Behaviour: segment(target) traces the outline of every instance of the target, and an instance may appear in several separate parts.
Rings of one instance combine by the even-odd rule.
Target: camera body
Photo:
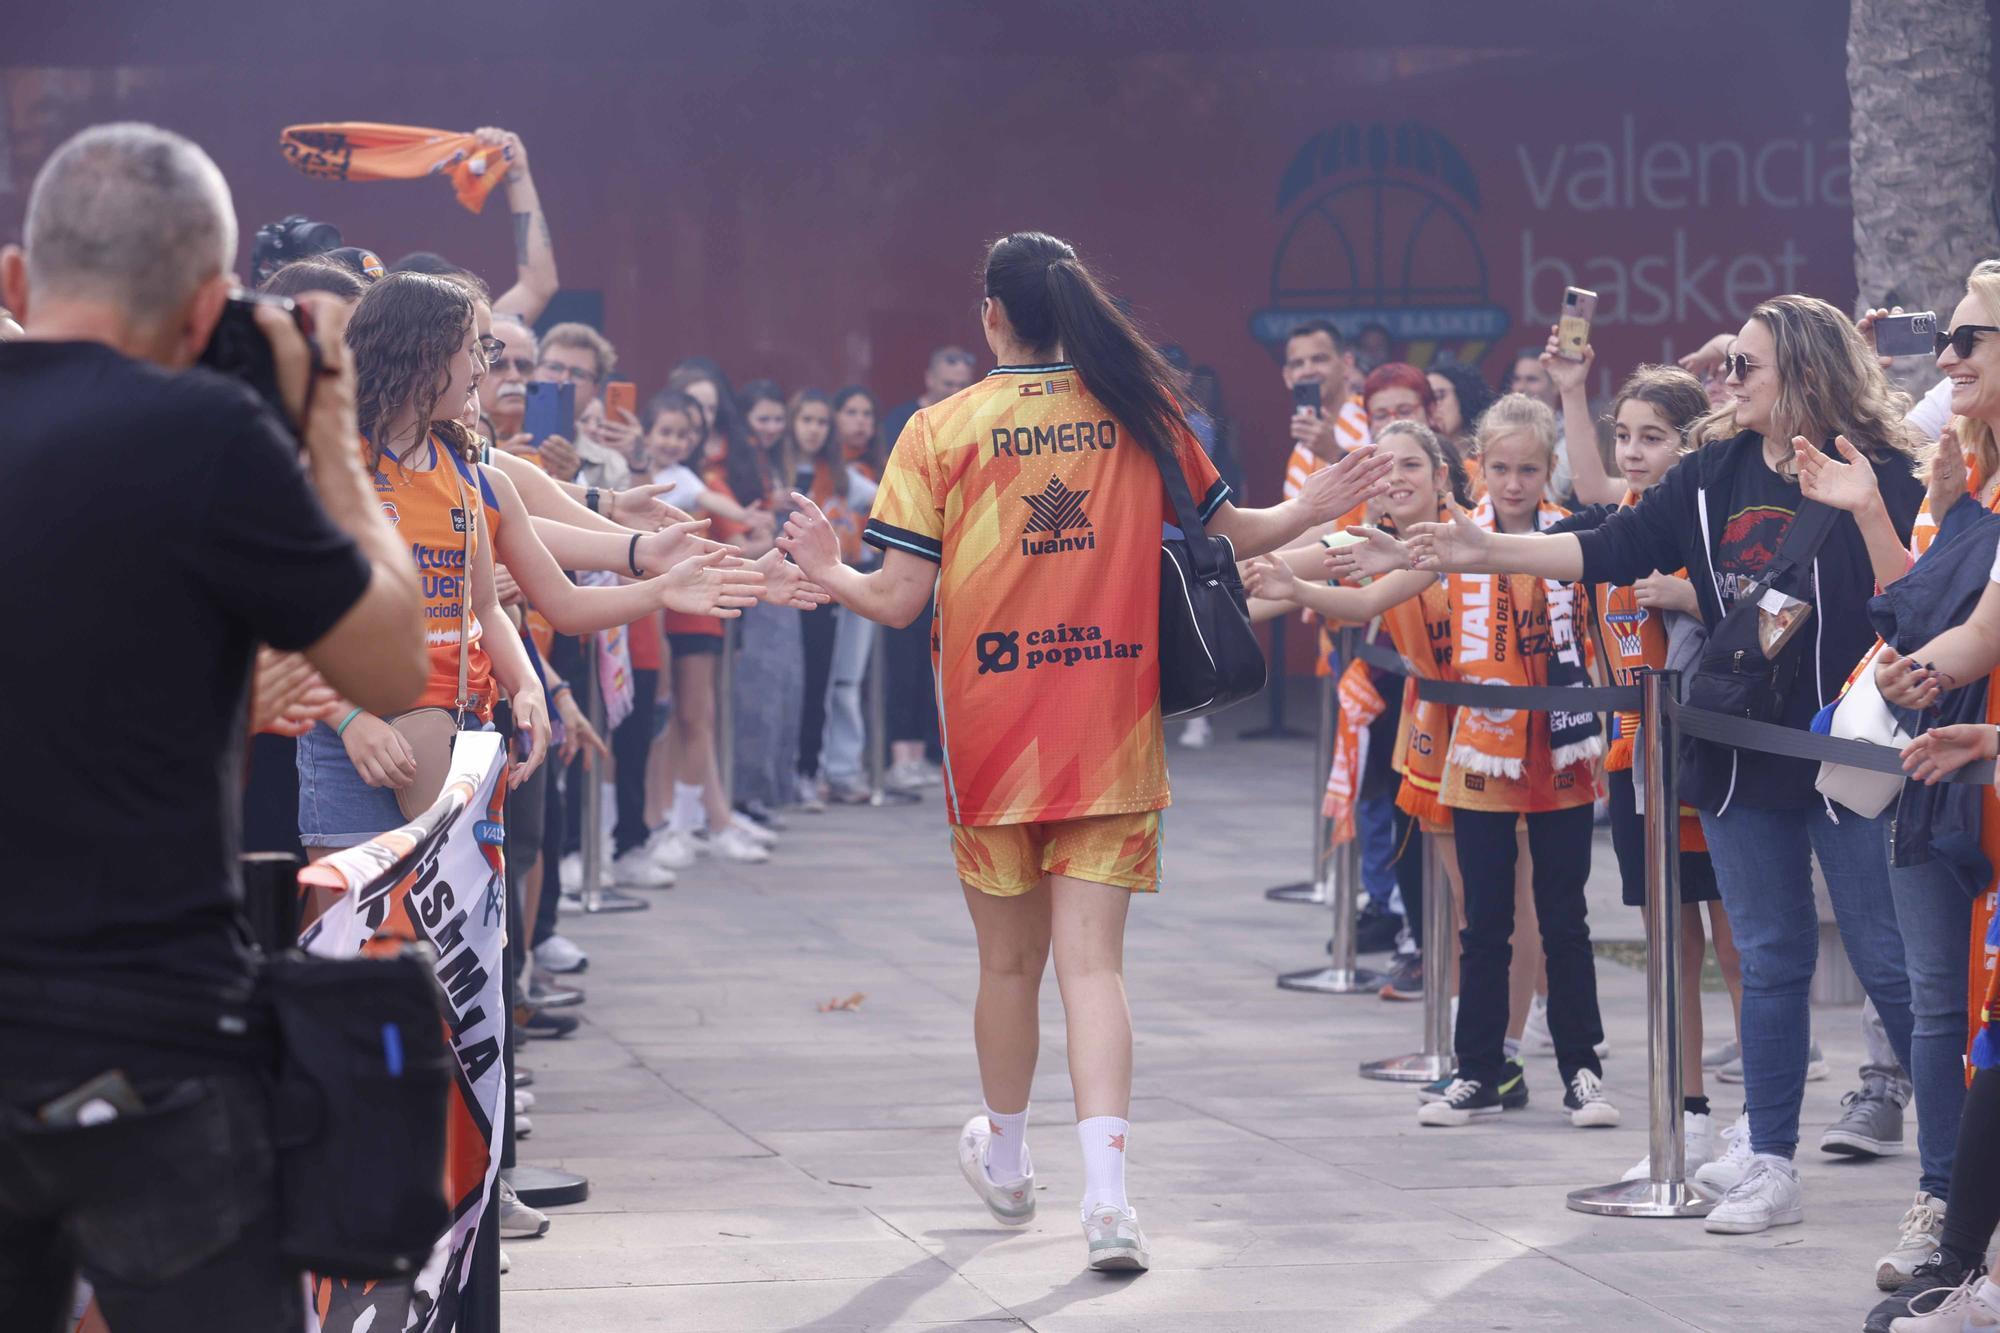
[[[312,374],[318,374],[319,354],[309,313],[288,298],[240,291],[230,297],[197,363],[247,384],[295,436],[300,432],[285,405],[278,381],[275,356],[269,340],[256,323],[255,310],[260,304],[280,309],[296,324],[312,357]]]
[[[279,268],[294,261],[338,249],[343,243],[340,231],[332,224],[312,221],[300,214],[293,214],[278,222],[265,224],[259,228],[254,239],[252,257],[253,283],[260,284]]]

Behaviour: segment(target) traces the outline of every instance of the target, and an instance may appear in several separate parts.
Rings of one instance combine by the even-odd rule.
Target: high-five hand
[[[1492,545],[1490,533],[1476,524],[1455,501],[1447,499],[1448,518],[1445,522],[1413,524],[1406,542],[1415,568],[1442,571],[1461,571],[1473,568],[1489,555]]]

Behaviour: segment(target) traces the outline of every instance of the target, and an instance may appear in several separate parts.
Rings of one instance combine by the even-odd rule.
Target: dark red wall
[[[1597,344],[1615,368],[1685,349],[1771,292],[1794,285],[1847,304],[1854,298],[1845,179],[1844,15],[1827,4],[1694,6],[1673,20],[1620,14],[1626,6],[1451,6],[1428,22],[1373,13],[1362,27],[1327,6],[1277,6],[1239,17],[1220,5],[1162,20],[1151,7],[987,9],[850,5],[631,11],[533,10],[501,3],[458,36],[380,14],[380,56],[336,55],[328,34],[354,35],[357,23],[290,14],[279,29],[188,31],[131,6],[127,24],[95,29],[74,16],[31,20],[14,61],[98,62],[85,72],[8,72],[12,193],[0,193],[0,234],[15,233],[26,183],[45,150],[76,125],[115,115],[151,119],[192,134],[231,177],[246,230],[291,210],[330,220],[385,255],[437,248],[505,286],[512,264],[502,203],[473,218],[436,182],[331,185],[294,175],[275,151],[281,125],[353,117],[463,128],[497,121],[529,142],[568,287],[602,290],[608,330],[644,389],[687,353],[715,354],[740,378],[771,373],[788,386],[864,379],[891,402],[915,392],[925,350],[946,339],[977,345],[975,273],[983,242],[1007,228],[1041,227],[1074,240],[1159,333],[1221,369],[1257,495],[1276,484],[1285,401],[1252,316],[1309,308],[1403,310],[1398,320],[1507,328],[1440,340],[1498,374],[1573,273],[1603,293]]]

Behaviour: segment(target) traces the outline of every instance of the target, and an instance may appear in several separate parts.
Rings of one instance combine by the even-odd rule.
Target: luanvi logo
[[[1045,533],[1050,535],[1039,541],[1025,534],[1020,542],[1022,554],[1030,556],[1095,549],[1095,535],[1081,502],[1090,494],[1089,490],[1072,490],[1058,477],[1052,476],[1040,494],[1019,497],[1029,506],[1031,514],[1025,530],[1026,534]],[[1065,537],[1063,533],[1083,530],[1082,535]]]

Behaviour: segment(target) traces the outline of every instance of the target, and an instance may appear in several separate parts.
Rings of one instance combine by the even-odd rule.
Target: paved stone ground
[[[539,1240],[510,1243],[505,1312],[514,1333],[688,1330],[1040,1329],[1055,1333],[1120,1330],[1445,1329],[1855,1329],[1874,1297],[1870,1275],[1915,1187],[1915,1157],[1852,1166],[1811,1150],[1860,1056],[1856,1009],[1828,1009],[1817,1022],[1836,1076],[1806,1094],[1806,1224],[1743,1239],[1708,1236],[1697,1223],[1589,1218],[1563,1208],[1566,1189],[1613,1180],[1644,1152],[1643,976],[1613,963],[1599,966],[1612,1053],[1606,1078],[1627,1119],[1617,1131],[1574,1131],[1560,1117],[1554,1061],[1530,1060],[1531,1108],[1461,1131],[1420,1129],[1409,1090],[1356,1078],[1357,1062],[1414,1048],[1418,1007],[1280,992],[1272,977],[1321,962],[1325,914],[1264,901],[1265,886],[1300,877],[1310,760],[1306,745],[1234,742],[1172,758],[1180,801],[1168,819],[1169,891],[1134,906],[1127,965],[1138,1036],[1131,1185],[1153,1246],[1154,1270],[1123,1281],[1081,1271],[1080,1176],[1055,984],[1044,988],[1045,1036],[1030,1133],[1043,1191],[1039,1220],[1020,1234],[991,1226],[956,1172],[953,1134],[980,1102],[969,1032],[976,959],[935,797],[919,808],[803,816],[771,865],[739,871],[704,868],[643,913],[563,922],[589,953],[587,1024],[573,1038],[530,1048],[539,1101],[522,1158],[587,1172],[594,1191]],[[1637,913],[1618,906],[1607,847],[1599,849],[1593,915],[1600,937],[1636,937]],[[856,1012],[817,1013],[818,1001],[865,993]],[[1711,1032],[1727,1028],[1726,997],[1708,995]],[[1719,1109],[1733,1117],[1741,1089],[1722,1088]]]

